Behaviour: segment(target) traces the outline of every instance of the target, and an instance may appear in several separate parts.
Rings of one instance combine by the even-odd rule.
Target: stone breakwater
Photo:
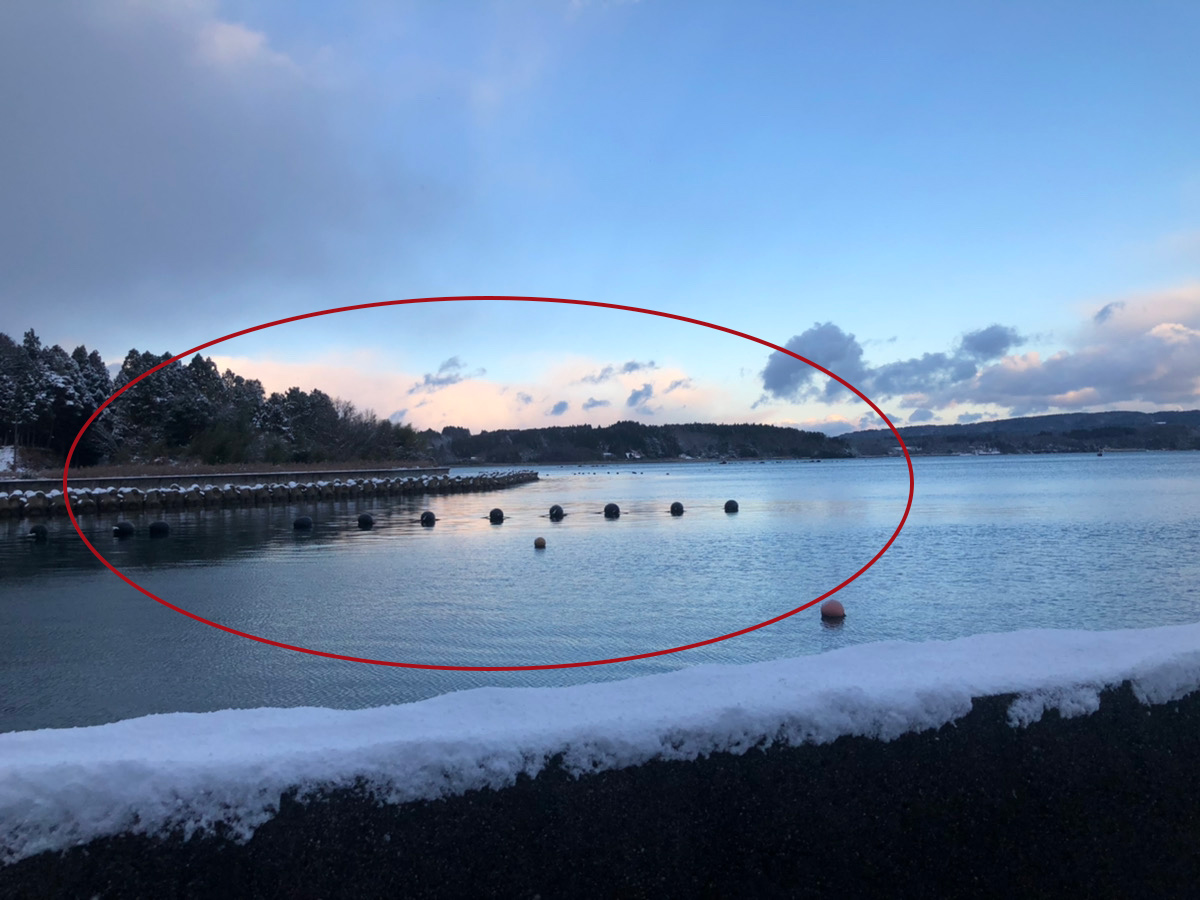
[[[536,471],[519,470],[466,476],[425,475],[391,478],[359,478],[245,485],[202,483],[178,484],[144,490],[134,487],[69,488],[71,507],[77,515],[226,507],[242,507],[397,496],[492,491],[539,480]],[[67,513],[67,499],[61,490],[0,492],[0,517],[40,517]]]

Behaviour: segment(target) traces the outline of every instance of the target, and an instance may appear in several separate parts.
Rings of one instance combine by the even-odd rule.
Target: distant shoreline
[[[300,469],[295,465],[273,469],[249,463],[242,471],[232,471],[230,467],[200,466],[174,469],[160,465],[94,467],[105,474],[93,475],[91,467],[73,470],[68,483],[81,486],[88,482],[129,486],[149,480],[184,483],[245,483],[249,478],[265,482],[295,480],[332,480],[347,477],[393,477],[398,474],[444,474],[458,469],[505,470],[542,468],[660,467],[669,465],[728,464],[747,465],[788,462],[807,463],[865,460],[902,459],[904,455],[898,453],[862,454],[845,457],[771,457],[613,459],[583,461],[538,461],[507,463],[493,463],[482,461],[454,461],[441,464],[427,460],[403,463],[393,467],[351,468],[340,465],[336,468],[314,463]],[[1040,456],[1090,456],[1116,454],[1169,453],[1200,452],[1194,449],[1108,448],[1098,451],[1068,449],[1056,450],[1028,450],[992,453],[930,452],[909,448],[911,458],[982,458]],[[5,477],[9,473],[0,473],[0,492],[62,489],[62,470],[50,475],[41,470],[34,474],[20,473],[22,477]]]

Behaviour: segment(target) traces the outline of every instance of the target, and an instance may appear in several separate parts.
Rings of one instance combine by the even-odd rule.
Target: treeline
[[[572,463],[607,459],[728,458],[753,459],[763,457],[827,458],[853,455],[847,442],[820,433],[767,425],[651,425],[625,420],[603,428],[585,425],[471,433],[467,428],[453,427],[416,433],[410,425],[397,425],[318,390],[266,394],[261,383],[218,368],[212,359],[197,354],[185,363],[176,360],[129,388],[87,429],[71,462],[81,465],[135,463],[173,460],[211,464],[412,460],[432,456],[440,462],[515,463]],[[0,444],[42,449],[62,461],[83,425],[108,396],[173,356],[131,349],[114,375],[98,352],[81,345],[69,353],[59,346],[44,347],[33,329],[19,343],[0,332]]]
[[[729,458],[752,459],[765,457],[838,458],[853,455],[846,442],[818,433],[777,426],[750,424],[722,425],[713,424],[653,425],[624,420],[609,426],[595,427],[590,425],[486,431],[474,435],[461,426],[423,432],[432,456],[440,462],[516,463],[566,463],[625,458],[670,459],[686,456],[704,459]]]
[[[307,393],[297,388],[267,396],[261,383],[218,368],[212,360],[196,354],[186,365],[176,360],[130,388],[88,428],[71,462],[82,465],[180,459],[211,464],[258,462],[280,463],[361,460],[408,460],[420,454],[425,444],[409,425],[397,425],[316,389]],[[0,443],[46,450],[62,460],[88,417],[114,392],[174,355],[130,350],[114,377],[97,351],[80,346],[69,354],[60,346],[45,347],[32,329],[19,344],[0,332]]]
[[[898,428],[911,452],[937,455],[993,450],[1004,454],[1025,453],[1097,452],[1105,449],[1128,450],[1200,450],[1200,410],[1146,413],[1129,411],[1059,414],[964,424],[907,426]],[[883,455],[899,451],[891,431],[877,429],[845,435],[846,439],[861,455]]]

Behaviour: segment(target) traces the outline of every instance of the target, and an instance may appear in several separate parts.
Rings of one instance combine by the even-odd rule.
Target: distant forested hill
[[[912,453],[934,454],[993,450],[1003,453],[1094,452],[1104,449],[1200,450],[1200,410],[1145,413],[1128,411],[1059,414],[950,425],[925,425],[905,426],[898,429]],[[888,429],[874,429],[845,435],[846,440],[859,455],[883,455],[899,450],[894,437]]]
[[[423,433],[435,458],[442,462],[521,463],[566,463],[613,459],[671,459],[686,456],[697,458],[756,458],[765,457],[828,458],[851,457],[852,451],[844,441],[816,432],[801,431],[795,428],[753,424],[712,424],[652,425],[623,420],[610,426],[594,427],[590,425],[487,431],[472,435],[467,429],[452,427]]]

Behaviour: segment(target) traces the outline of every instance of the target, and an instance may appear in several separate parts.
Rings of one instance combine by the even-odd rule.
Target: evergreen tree
[[[57,345],[46,349],[32,328],[19,344],[0,332],[0,440],[51,450],[64,457],[86,421],[115,392],[129,386],[86,430],[72,458],[77,464],[146,460],[162,456],[216,463],[263,460],[281,462],[408,458],[422,452],[423,442],[410,426],[377,420],[374,413],[315,389],[309,394],[295,387],[266,397],[261,383],[227,370],[221,374],[212,360],[197,354],[185,365],[171,359],[171,353],[157,354],[130,349],[114,379],[99,354],[80,345],[70,355]]]

